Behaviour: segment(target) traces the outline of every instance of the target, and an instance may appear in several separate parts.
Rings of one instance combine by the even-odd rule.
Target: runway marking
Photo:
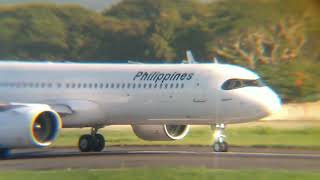
[[[63,157],[64,156],[80,156],[93,155],[91,156],[100,155],[130,155],[134,154],[145,155],[164,154],[169,155],[169,154],[176,155],[205,155],[226,156],[251,157],[270,157],[279,158],[283,157],[288,158],[320,158],[320,154],[302,154],[280,153],[261,153],[239,152],[222,152],[224,153],[216,152],[207,152],[185,151],[154,151],[150,150],[146,151],[134,150],[130,150],[128,151],[113,151],[93,152],[88,153],[74,152],[69,152],[71,151],[63,152],[56,151],[36,152],[30,152],[30,155],[26,152],[13,154],[13,157],[44,157],[48,156],[48,158],[50,157],[59,156]]]
[[[310,158],[320,159],[320,154],[302,153],[280,153],[248,152],[220,152],[198,151],[191,151],[185,150],[187,151],[171,150],[167,151],[163,150],[106,150],[102,152],[92,152],[84,153],[77,151],[74,149],[52,149],[54,150],[34,151],[29,151],[16,152],[12,154],[13,155],[7,159],[21,159],[42,158],[65,157],[69,156],[72,157],[83,156],[81,157],[90,156],[100,156],[107,155],[105,156],[111,155],[109,156],[115,155],[119,156],[124,155],[157,155],[155,154],[162,155],[160,154],[167,155],[210,155],[218,157],[246,157],[250,158],[251,157],[260,158],[258,157],[264,158],[268,157],[273,158],[305,158],[312,159]]]
[[[11,158],[4,160],[0,160],[0,170],[13,169],[54,169],[77,168],[107,168],[130,167],[139,167],[152,166],[156,167],[169,166],[184,166],[197,167],[220,168],[227,169],[250,168],[293,169],[319,170],[320,164],[320,151],[302,151],[282,150],[276,151],[264,150],[268,152],[253,152],[253,149],[248,149],[247,152],[242,149],[229,152],[212,152],[207,148],[193,148],[179,149],[169,148],[169,150],[155,147],[150,149],[136,148],[111,148],[101,152],[80,153],[76,148],[56,149],[48,149],[36,150],[32,149],[22,150],[17,150],[13,153]]]
[[[233,155],[241,155],[254,156],[269,157],[273,156],[274,157],[288,157],[305,158],[320,158],[320,154],[302,154],[286,153],[254,153],[238,152],[228,152],[225,154]],[[217,154],[223,154],[225,153],[214,153]]]
[[[240,155],[255,156],[272,157],[270,156],[279,157],[298,157],[304,158],[302,157],[313,158],[320,158],[320,154],[303,154],[285,153],[259,153],[241,152],[205,152],[187,151],[128,151],[128,154],[192,154],[190,155],[195,154],[202,155],[200,154],[207,155]]]

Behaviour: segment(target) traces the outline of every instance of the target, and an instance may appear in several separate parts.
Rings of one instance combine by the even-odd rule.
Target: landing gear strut
[[[83,152],[91,152],[89,151],[99,152],[103,150],[105,146],[105,140],[103,136],[104,135],[98,134],[98,127],[93,127],[91,130],[91,134],[87,134],[83,135],[79,138],[78,146],[80,151]]]
[[[228,144],[225,140],[226,136],[222,133],[224,133],[225,125],[223,124],[217,124],[215,127],[213,126],[210,127],[214,130],[214,141],[212,146],[213,150],[213,151],[218,152],[227,152],[228,150]]]

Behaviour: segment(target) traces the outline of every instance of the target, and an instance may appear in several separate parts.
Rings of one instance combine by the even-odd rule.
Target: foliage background
[[[190,48],[200,62],[211,62],[215,55],[222,62],[243,65],[259,73],[282,97],[283,101],[312,101],[320,98],[320,64],[319,60],[320,54],[320,21],[318,17],[320,4],[315,0],[219,0],[210,1],[182,0],[125,0],[100,12],[85,8],[79,5],[33,4],[4,5],[0,6],[0,59],[7,60],[28,60],[92,62],[124,62],[132,60],[150,63],[180,63],[185,57],[184,52]]]

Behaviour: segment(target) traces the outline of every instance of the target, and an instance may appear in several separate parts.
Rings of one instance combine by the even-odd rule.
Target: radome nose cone
[[[272,114],[276,113],[280,111],[282,107],[282,103],[280,98],[273,90],[269,89],[268,98],[266,99],[266,103],[265,105],[268,112],[266,113],[271,114]]]
[[[269,105],[268,111],[269,109],[269,114],[273,114],[279,112],[280,111],[282,107],[281,103],[277,102],[272,103],[274,104]]]

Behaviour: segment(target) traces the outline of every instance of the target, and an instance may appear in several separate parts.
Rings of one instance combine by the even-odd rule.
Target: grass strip
[[[320,148],[320,128],[311,128],[289,129],[281,129],[259,126],[257,127],[253,127],[247,128],[243,127],[239,128],[229,128],[226,130],[227,140],[230,145],[239,146],[252,146],[275,147],[297,147]],[[99,131],[106,137],[108,145],[180,145],[210,145],[213,141],[213,137],[211,129],[208,127],[193,127],[188,135],[183,140],[173,141],[144,141],[135,136],[131,128],[114,129],[110,128]],[[77,146],[78,139],[81,135],[89,132],[89,129],[74,130],[70,130],[63,130],[60,136],[53,146],[58,147],[70,147]]]
[[[203,168],[140,168],[138,169],[119,169],[97,170],[70,170],[48,171],[18,171],[0,172],[0,179],[21,180],[21,179],[38,180],[44,180],[42,179],[51,180],[57,179],[72,180],[76,179],[79,180],[100,180],[104,179],[113,180],[119,179],[142,180],[158,179],[167,180],[176,180],[180,179],[187,180],[193,180],[195,179],[200,180],[205,179],[220,180],[237,180],[241,179],[250,180],[271,180],[288,180],[302,179],[307,180],[316,180],[320,179],[320,172],[297,171],[267,170],[215,170]]]

